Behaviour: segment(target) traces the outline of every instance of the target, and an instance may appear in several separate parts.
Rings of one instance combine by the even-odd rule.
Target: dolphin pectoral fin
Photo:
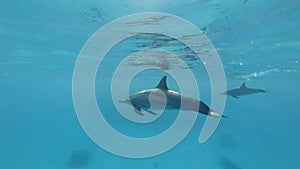
[[[149,110],[145,110],[149,113],[155,115],[156,115],[158,114],[152,111],[153,110],[147,109]]]
[[[239,97],[235,95],[230,95],[235,98],[239,98]]]
[[[143,116],[145,115],[141,112],[141,108],[139,107],[134,107],[134,111],[138,114],[142,116]]]

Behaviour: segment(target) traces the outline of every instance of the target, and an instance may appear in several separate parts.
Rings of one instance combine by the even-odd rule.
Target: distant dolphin
[[[159,104],[163,104],[164,100],[165,99],[166,99],[165,103],[165,109],[175,109],[180,110],[178,109],[197,112],[207,115],[215,117],[223,117],[227,118],[227,117],[216,112],[212,110],[204,103],[203,102],[180,93],[175,91],[169,90],[166,83],[166,76],[164,76],[159,83],[154,89],[149,89],[141,91],[130,96],[124,100],[120,100],[119,102],[122,103],[126,103],[133,106],[136,113],[140,115],[145,115],[141,112],[141,108],[142,109],[149,113],[156,115],[156,113],[149,109],[154,105],[151,105],[151,103]],[[151,95],[157,97],[153,98],[156,100],[151,99]]]
[[[264,93],[267,91],[260,89],[248,88],[244,82],[240,87],[235,89],[229,90],[221,94],[228,95],[229,95],[235,98],[240,98],[237,96],[248,95],[258,93]]]

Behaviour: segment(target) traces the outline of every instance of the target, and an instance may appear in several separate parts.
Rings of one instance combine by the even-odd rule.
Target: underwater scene
[[[0,5],[0,169],[178,169],[300,169],[300,106],[300,1],[294,0],[137,0],[13,0],[9,1],[1,0]]]

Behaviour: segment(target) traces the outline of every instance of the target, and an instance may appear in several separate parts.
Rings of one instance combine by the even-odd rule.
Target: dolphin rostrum
[[[237,96],[248,95],[258,93],[264,93],[267,91],[260,89],[248,88],[244,82],[239,88],[229,90],[221,94],[224,94],[229,95],[235,98],[240,98]]]
[[[159,83],[154,89],[149,89],[141,91],[130,96],[124,100],[120,100],[119,102],[122,103],[126,103],[133,106],[136,113],[140,115],[144,115],[141,111],[142,109],[151,114],[155,115],[157,114],[150,109],[151,108],[156,106],[152,105],[153,104],[164,104],[164,108],[167,109],[172,109],[192,111],[215,117],[223,117],[227,118],[227,116],[225,116],[216,112],[211,109],[204,103],[203,102],[175,91],[170,90],[167,86],[166,81],[167,76],[164,76]]]

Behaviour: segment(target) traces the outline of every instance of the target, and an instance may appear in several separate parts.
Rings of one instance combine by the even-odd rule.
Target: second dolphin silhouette
[[[221,94],[224,94],[229,95],[235,98],[239,98],[238,96],[248,95],[258,93],[265,93],[266,91],[261,89],[249,88],[247,87],[245,83],[244,83],[238,88],[229,90]]]

